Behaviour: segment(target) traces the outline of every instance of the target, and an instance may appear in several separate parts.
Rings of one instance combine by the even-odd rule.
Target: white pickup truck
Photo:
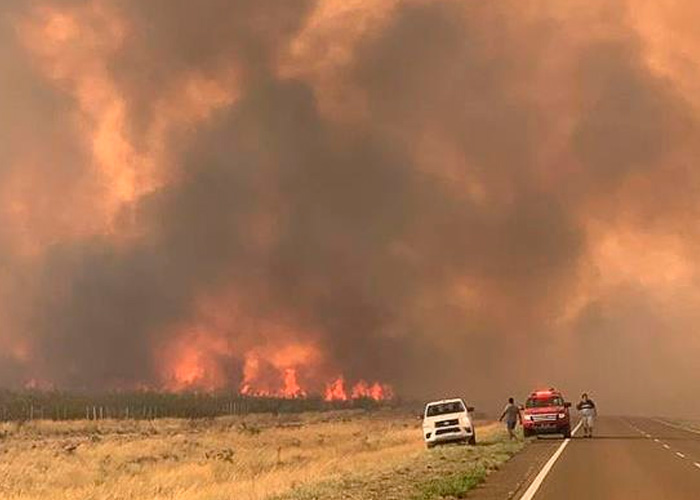
[[[467,406],[462,399],[457,398],[431,402],[426,404],[423,416],[423,435],[427,447],[431,448],[437,444],[448,442],[461,442],[476,445],[476,434],[471,415],[475,408]]]

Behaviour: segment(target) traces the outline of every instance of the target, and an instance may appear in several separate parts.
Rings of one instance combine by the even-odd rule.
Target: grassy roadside
[[[524,446],[524,441],[509,442],[506,433],[497,425],[489,424],[478,428],[479,442],[477,446],[447,445],[408,456],[402,461],[384,465],[378,464],[375,470],[361,474],[350,474],[341,478],[298,487],[283,495],[273,498],[278,500],[432,500],[464,498],[467,492],[483,482],[489,473],[497,469]]]
[[[420,424],[410,412],[388,409],[380,411],[359,410],[291,415],[258,415],[192,420],[162,419],[155,421],[84,421],[62,422],[40,421],[0,424],[0,499],[5,500],[269,500],[274,498],[289,500],[425,500],[460,497],[519,449],[523,443],[508,443],[501,426],[485,423],[477,428],[479,445],[472,447],[456,445],[426,450],[422,442]]]

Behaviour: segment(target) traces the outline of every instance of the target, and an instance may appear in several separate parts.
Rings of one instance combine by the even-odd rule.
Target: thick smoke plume
[[[700,174],[694,164],[699,149],[700,37],[693,22],[700,10],[691,0],[661,7],[652,1],[382,0],[121,0],[9,0],[0,11],[0,384],[90,390],[148,387],[167,390],[232,388],[251,394],[298,395],[336,390],[340,381],[390,384],[399,395],[424,398],[463,393],[483,409],[540,385],[557,385],[572,394],[588,389],[610,412],[691,414],[697,411],[700,291],[697,265]]]

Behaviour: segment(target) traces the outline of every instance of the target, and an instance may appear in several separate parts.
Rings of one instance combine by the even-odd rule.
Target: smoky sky
[[[0,9],[0,190],[3,224],[0,230],[0,312],[6,353],[0,356],[0,382],[14,388],[34,379],[62,389],[97,390],[160,385],[160,353],[194,319],[200,298],[231,294],[214,303],[244,319],[217,332],[233,350],[206,359],[225,373],[230,388],[240,385],[245,352],[297,341],[314,343],[323,354],[324,372],[392,384],[401,396],[422,398],[461,394],[487,409],[509,395],[521,397],[538,385],[558,385],[571,394],[588,390],[614,412],[692,414],[700,409],[691,399],[698,380],[692,368],[700,347],[694,331],[700,298],[693,254],[699,236],[693,222],[697,176],[692,166],[697,142],[697,107],[673,73],[653,59],[646,33],[634,23],[626,2],[594,2],[583,17],[573,3],[541,2],[538,10],[513,1],[367,2],[320,17],[323,1],[90,1],[9,2]],[[154,174],[105,217],[100,207],[114,177],[100,177],[100,165],[133,167],[137,185],[146,175],[134,158],[156,158]],[[114,136],[127,145],[130,156],[112,156]],[[210,86],[187,87],[193,75]],[[648,396],[666,407],[663,411],[647,406]],[[259,324],[286,325],[273,334]]]

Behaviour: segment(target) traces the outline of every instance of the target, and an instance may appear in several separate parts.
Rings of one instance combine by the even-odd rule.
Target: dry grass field
[[[386,491],[395,491],[396,498],[417,498],[448,497],[452,487],[471,487],[463,481],[479,481],[483,475],[513,454],[520,445],[505,442],[502,430],[493,424],[485,424],[478,429],[481,445],[476,447],[450,446],[428,451],[423,448],[418,420],[409,415],[390,410],[374,412],[356,411],[278,416],[266,415],[199,420],[64,422],[39,421],[21,424],[6,424],[0,427],[0,497],[4,500],[166,500],[259,500],[271,498],[392,498]],[[441,481],[462,482],[457,485],[441,485]],[[436,475],[438,463],[444,468]]]

